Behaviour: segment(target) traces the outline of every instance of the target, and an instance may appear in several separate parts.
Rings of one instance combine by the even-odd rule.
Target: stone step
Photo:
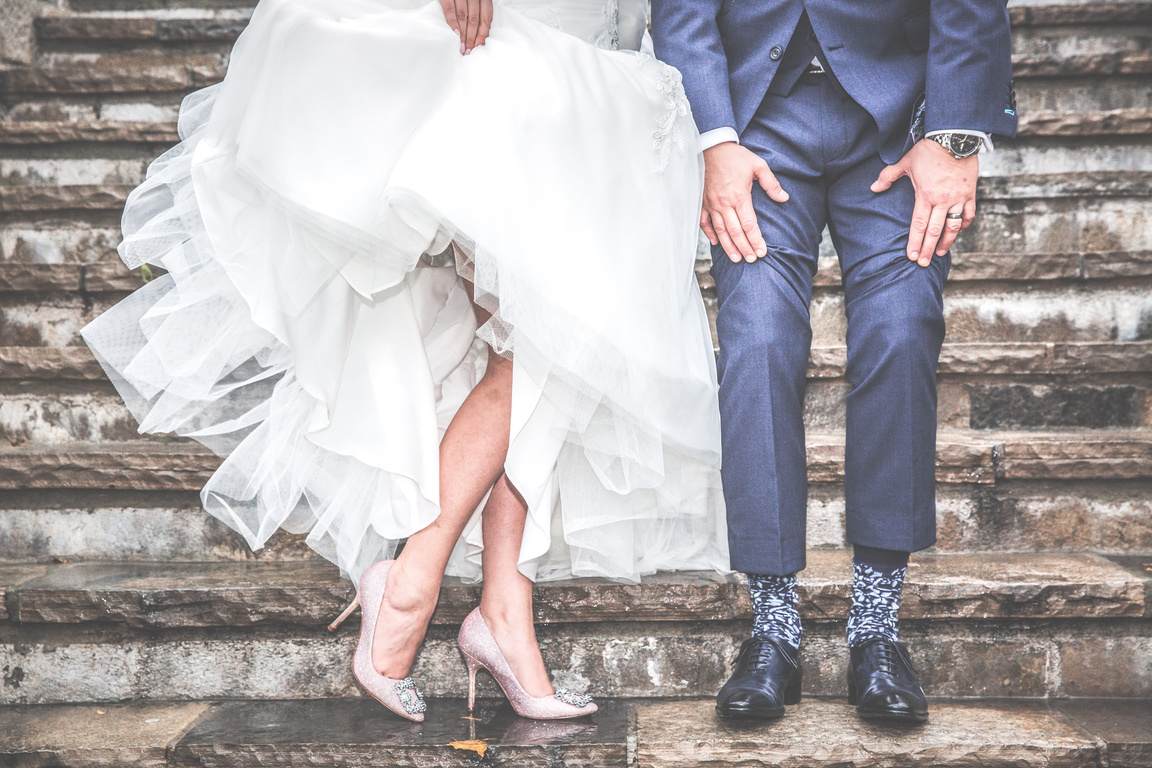
[[[937,448],[937,482],[944,484],[994,484],[1001,480],[1146,480],[1152,478],[1152,430],[1145,428],[1037,432],[941,431]],[[221,460],[205,448],[187,439],[155,439],[134,441],[74,442],[54,444],[34,443],[0,447],[0,489],[103,489],[168,491],[201,489]],[[843,433],[809,434],[807,450],[809,478],[812,483],[840,482],[843,477]]]
[[[1126,343],[1074,344],[946,344],[942,353],[939,382],[939,424],[942,429],[1054,429],[1152,426],[1152,341]],[[139,440],[137,424],[86,348],[0,347],[0,442],[65,444],[75,441],[113,442]],[[846,400],[852,385],[844,378],[846,353],[844,347],[820,347],[812,350],[805,404],[805,425],[812,431],[843,430],[846,423]]]
[[[1,618],[19,625],[103,623],[156,628],[279,625],[324,627],[355,597],[355,587],[327,560],[292,562],[92,563],[6,565],[0,575]],[[905,585],[900,617],[910,620],[1152,618],[1152,578],[1095,554],[1071,553],[916,554]],[[660,573],[639,584],[624,584],[594,577],[536,584],[534,594],[536,622],[546,625],[626,621],[644,622],[751,620],[751,606],[739,575],[692,573]],[[811,550],[799,586],[801,612],[822,621],[846,621],[851,600],[849,552]],[[451,578],[441,592],[432,624],[458,625],[479,600],[480,589]]]
[[[234,42],[252,14],[249,8],[201,7],[174,8],[166,7],[151,9],[78,12],[38,18],[33,24],[40,44],[63,43],[101,45],[112,43],[139,43]],[[1100,56],[1112,54],[1144,53],[1141,35],[1152,22],[1152,5],[1145,2],[1089,3],[1042,8],[1015,7],[1009,10],[1013,31],[1013,52],[1018,56]]]
[[[939,371],[941,376],[983,375],[992,376],[1061,376],[1142,373],[1152,372],[1152,340],[1125,343],[1105,342],[1050,343],[1042,342],[1008,343],[945,343],[941,353]],[[0,347],[0,381],[105,381],[104,373],[87,347],[16,347]],[[842,346],[813,348],[808,371],[809,379],[836,379],[845,377],[846,349]]]
[[[202,510],[197,491],[51,489],[5,490],[0,496],[0,554],[8,562],[83,561],[87,560],[138,561],[200,560],[205,561],[296,560],[316,557],[301,536],[278,531],[261,551],[251,552],[242,538]],[[1091,551],[1110,555],[1141,554],[1152,562],[1152,479],[1054,479],[1001,478],[995,483],[941,483],[936,487],[938,541],[933,551],[942,553]],[[841,549],[847,548],[843,483],[815,478],[808,490],[807,541],[810,547]]]
[[[0,708],[0,756],[10,768],[37,768],[45,764],[87,768],[106,768],[112,755],[122,768],[176,768],[189,765],[240,768],[269,765],[349,766],[353,764],[440,768],[481,764],[550,768],[723,768],[754,765],[917,768],[928,764],[950,768],[1055,768],[1107,765],[1117,768],[1147,768],[1152,747],[1152,709],[1147,702],[1092,700],[1047,703],[935,701],[929,724],[912,730],[881,728],[861,722],[842,700],[809,698],[790,710],[785,720],[771,724],[731,725],[718,720],[710,697],[681,701],[602,701],[595,717],[572,721],[531,721],[520,719],[500,700],[484,700],[470,717],[462,700],[431,699],[425,722],[417,727],[387,713],[376,702],[361,699],[209,702],[152,702],[115,705],[45,705]]]
[[[1112,284],[1097,286],[1061,284],[984,286],[977,283],[954,283],[946,289],[944,308],[948,342],[956,344],[1012,344],[1133,343],[1152,339],[1152,294],[1146,277],[1136,284]],[[0,347],[82,347],[81,328],[118,302],[123,294],[110,293],[0,293]],[[837,287],[816,290],[810,308],[814,347],[834,347],[846,344],[846,322],[842,293]],[[714,319],[717,304],[713,292],[707,289],[703,298],[710,317]]]
[[[0,622],[0,665],[10,683],[0,690],[0,704],[31,704],[159,698],[303,698],[360,695],[346,665],[356,639],[356,621],[333,634],[324,627],[353,590],[327,563],[311,562],[250,564],[87,564],[4,566],[6,619]],[[1152,697],[1152,631],[1149,577],[1138,565],[1126,566],[1095,555],[975,555],[917,555],[907,581],[901,629],[929,695],[980,697],[1109,696],[1123,698]],[[541,649],[557,683],[604,697],[696,696],[718,690],[749,624],[747,599],[737,576],[702,574],[658,574],[640,585],[622,585],[592,578],[538,585],[536,604]],[[843,695],[846,654],[843,639],[850,571],[848,553],[812,551],[802,578],[802,610],[806,618],[805,691],[819,695]],[[478,587],[447,583],[413,674],[429,696],[460,696],[466,689],[466,673],[454,641],[458,621],[478,600]],[[493,696],[497,688],[485,678],[482,695]]]

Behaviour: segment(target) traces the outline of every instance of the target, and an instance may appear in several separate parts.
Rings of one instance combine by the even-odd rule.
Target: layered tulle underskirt
[[[530,17],[533,6],[498,5],[490,41],[466,57],[435,3],[402,7],[358,0],[262,0],[234,50],[225,81],[186,97],[179,116],[180,144],[156,160],[126,205],[121,257],[132,269],[147,263],[165,272],[84,328],[85,338],[145,433],[173,433],[197,440],[225,458],[202,492],[204,507],[259,549],[279,528],[298,534],[352,578],[439,516],[439,440],[486,367],[488,346],[514,362],[512,421],[506,473],[530,507],[520,555],[520,570],[536,580],[589,575],[631,580],[658,570],[728,568],[719,473],[719,426],[711,338],[693,268],[702,173],[694,129],[676,72],[640,53],[603,50]],[[478,578],[482,538],[477,511],[453,553],[448,573]],[[464,280],[493,317],[478,329]]]

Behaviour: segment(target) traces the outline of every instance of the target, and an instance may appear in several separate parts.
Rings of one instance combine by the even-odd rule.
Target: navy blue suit
[[[756,263],[732,263],[720,247],[712,249],[718,306],[720,402],[724,445],[723,474],[733,568],[748,573],[785,575],[804,568],[807,490],[803,409],[806,365],[811,343],[809,308],[821,234],[827,225],[841,262],[846,302],[849,394],[846,429],[845,488],[847,534],[851,544],[912,552],[935,543],[936,366],[944,334],[942,295],[951,257],[935,258],[926,269],[907,259],[906,248],[915,195],[907,177],[878,195],[868,188],[886,164],[897,161],[913,142],[910,128],[917,99],[925,95],[924,131],[965,130],[1013,136],[1016,120],[1011,74],[1009,25],[1004,0],[882,0],[858,3],[830,0],[653,0],[652,33],[658,58],[679,69],[700,132],[732,127],[744,145],[765,159],[791,198],[784,204],[773,202],[755,185],[752,198],[769,253]],[[827,75],[802,74],[814,55],[831,73]]]

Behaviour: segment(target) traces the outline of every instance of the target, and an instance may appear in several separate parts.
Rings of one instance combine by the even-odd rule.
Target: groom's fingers
[[[917,195],[910,227],[910,235],[907,250],[908,258],[913,261],[919,261],[920,253],[926,233],[931,212],[931,206],[921,196]]]
[[[871,191],[878,193],[886,190],[899,179],[907,173],[902,165],[898,164],[893,164],[885,167],[880,173],[876,182],[871,185]]]
[[[728,233],[725,227],[723,217],[717,212],[712,220],[720,245],[728,256],[733,262],[740,262],[742,257]]]
[[[725,227],[735,246],[739,255],[749,262],[754,261],[756,257],[755,252],[749,241],[742,222],[735,208],[727,208],[722,213],[724,220]]]
[[[707,209],[702,209],[701,214],[700,225],[701,229],[709,240],[710,244],[714,246],[719,244],[719,239],[713,226]]]
[[[784,190],[775,176],[770,169],[766,162],[762,162],[755,172],[756,179],[769,198],[779,203],[786,202],[789,198],[788,193]]]
[[[762,257],[766,255],[766,246],[758,222],[757,216],[749,195],[741,204],[737,213],[742,229],[756,257]]]
[[[944,232],[935,250],[936,256],[944,256],[952,246],[962,228],[962,218],[952,218],[946,217],[944,224]],[[959,213],[963,215],[962,210],[956,210],[954,207],[947,210],[949,216],[955,213]]]

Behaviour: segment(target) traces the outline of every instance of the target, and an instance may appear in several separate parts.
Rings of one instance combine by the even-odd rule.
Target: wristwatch
[[[980,136],[962,133],[939,133],[928,137],[938,143],[957,159],[967,158],[975,154],[979,151],[982,142]]]

